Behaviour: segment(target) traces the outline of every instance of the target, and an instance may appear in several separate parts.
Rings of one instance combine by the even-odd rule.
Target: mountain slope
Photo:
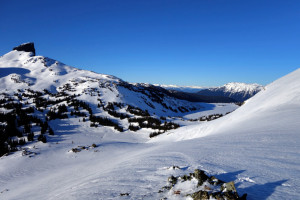
[[[300,136],[299,132],[300,126],[300,89],[300,68],[265,87],[265,89],[250,99],[242,106],[232,113],[222,118],[204,124],[185,127],[170,132],[166,135],[160,136],[154,140],[161,141],[176,141],[177,149],[186,145],[197,147],[201,153],[200,163],[204,162],[206,167],[211,168],[218,166],[228,167],[237,170],[236,177],[236,181],[240,182],[240,186],[246,188],[241,191],[247,191],[251,199],[286,199],[300,198],[296,188],[300,186]],[[242,179],[240,174],[245,174],[245,171],[252,184]],[[193,153],[188,149],[185,153],[189,155]]]
[[[88,102],[94,116],[107,116],[123,127],[128,127],[128,120],[110,115],[107,109],[113,106],[117,112],[127,114],[131,117],[140,117],[127,111],[129,105],[145,108],[149,108],[150,116],[158,118],[153,112],[164,108],[166,113],[175,116],[181,114],[163,107],[159,100],[162,96],[162,103],[179,109],[177,104],[202,107],[197,111],[183,113],[180,121],[189,115],[202,115],[203,113],[220,111],[225,112],[226,108],[237,108],[230,104],[214,104],[192,103],[162,95],[164,90],[143,84],[128,84],[112,76],[92,74],[73,81],[72,73],[81,73],[65,66],[52,69],[68,73],[54,74],[55,78],[44,82],[40,76],[44,65],[31,63],[27,66],[22,64],[33,57],[20,54],[5,58],[6,62],[1,62],[1,82],[10,89],[1,86],[1,99],[10,99],[11,102],[24,104],[22,108],[35,107],[34,113],[29,113],[43,119],[50,110],[64,110],[56,108],[66,103],[68,112],[64,112],[69,118],[48,120],[48,124],[56,131],[54,135],[47,136],[48,143],[31,141],[20,147],[22,150],[0,158],[0,198],[9,200],[22,199],[63,199],[161,199],[165,197],[169,199],[191,199],[185,195],[200,189],[188,182],[183,182],[169,191],[158,192],[167,184],[168,177],[188,174],[199,168],[221,180],[234,181],[239,194],[248,193],[248,199],[299,199],[300,175],[299,128],[299,103],[300,69],[272,83],[235,111],[221,118],[208,122],[202,121],[174,130],[168,131],[154,139],[149,139],[148,135],[150,131],[146,128],[137,132],[126,131],[121,132],[105,126],[91,127],[89,119],[84,123],[82,117],[71,115],[77,105],[67,103],[77,100]],[[42,129],[32,122],[32,131],[37,135]],[[12,111],[10,104],[0,109],[2,113]],[[82,113],[89,115],[84,105],[77,109]],[[52,104],[40,106],[41,97]],[[48,93],[35,83],[38,82],[49,89]],[[110,105],[109,101],[127,104],[123,107],[118,104]],[[97,107],[100,102],[98,98],[103,99],[104,107]],[[146,102],[153,103],[156,109],[151,108]],[[41,93],[27,89],[32,86]],[[16,74],[21,79],[13,79]],[[65,79],[70,76],[72,81]],[[14,110],[20,113],[20,108]],[[131,112],[138,112],[137,108]],[[172,166],[179,166],[178,170]],[[181,190],[181,194],[174,193]],[[26,58],[21,62],[22,57]]]
[[[194,103],[182,100],[165,89],[148,84],[131,84],[111,75],[99,74],[84,70],[80,70],[49,58],[41,56],[35,56],[35,51],[33,43],[25,43],[0,58],[0,123],[4,125],[0,127],[0,148],[0,156],[18,149],[17,146],[29,141],[36,140],[46,141],[48,137],[54,133],[53,129],[60,120],[75,118],[83,124],[89,124],[92,129],[101,126],[112,128],[120,132],[143,132],[145,136],[153,133],[151,137],[186,124],[193,123],[188,116],[198,116],[192,120],[196,121],[204,115],[198,112],[210,110],[210,115],[216,115],[220,116],[232,111],[238,107],[233,104],[224,104],[226,108],[221,108],[218,104]],[[175,125],[174,121],[180,123]]]
[[[189,136],[185,133],[180,135],[184,137],[181,139],[187,139],[199,137],[203,134],[208,135],[211,133],[215,134],[219,133],[230,132],[247,132],[251,130],[255,133],[255,130],[266,130],[266,129],[278,132],[282,131],[282,127],[292,130],[289,132],[294,132],[299,125],[297,122],[299,115],[297,114],[299,111],[298,103],[299,105],[300,93],[298,87],[300,87],[300,81],[298,81],[300,74],[300,69],[276,81],[265,87],[265,89],[250,99],[245,102],[245,104],[229,115],[215,121],[199,126],[195,125],[195,128],[186,127],[187,132],[193,132],[193,134]],[[174,137],[177,137],[175,132]]]
[[[179,186],[174,189],[182,191],[182,195],[176,195],[172,189],[169,193],[157,193],[165,185],[168,177],[172,175],[176,176],[186,174],[197,168],[203,169],[207,173],[225,181],[234,180],[239,194],[248,193],[248,199],[299,199],[300,174],[299,129],[299,84],[300,70],[297,71],[267,86],[266,89],[252,98],[236,111],[220,119],[192,126],[183,127],[160,136],[154,140],[161,142],[146,142],[137,134],[111,134],[111,130],[102,128],[91,130],[87,124],[83,124],[72,118],[61,121],[57,126],[62,131],[47,144],[37,143],[27,145],[28,150],[38,153],[32,157],[24,156],[20,153],[16,153],[11,156],[1,158],[0,167],[0,177],[1,198],[6,199],[128,199],[160,199],[166,197],[170,199],[189,199],[183,195],[197,189],[186,185]],[[90,145],[95,142],[98,147],[75,153],[69,152],[73,147]],[[120,196],[120,193],[129,193],[128,197]],[[172,169],[173,165],[180,166],[180,169]],[[286,86],[290,86],[288,91]],[[71,125],[75,129],[70,129]]]
[[[97,105],[99,103],[96,97],[88,98],[94,96],[101,97],[102,103],[113,102],[129,103],[133,106],[136,106],[144,110],[153,111],[161,110],[160,114],[166,113],[166,115],[173,113],[181,112],[179,107],[185,107],[187,110],[196,108],[190,107],[186,102],[175,99],[169,95],[168,91],[158,87],[144,84],[130,84],[120,79],[113,76],[96,73],[84,70],[80,70],[66,65],[57,61],[41,56],[33,56],[31,52],[17,51],[11,51],[0,58],[1,82],[0,90],[5,91],[9,91],[8,93],[12,94],[16,92],[24,92],[25,88],[30,88],[31,90],[43,92],[46,89],[52,93],[65,92],[70,95],[79,95],[78,99],[84,100]]]
[[[197,94],[209,96],[220,96],[229,97],[239,102],[242,102],[248,99],[253,96],[260,91],[263,90],[263,86],[262,86],[258,84],[253,84],[237,83],[234,82],[226,84],[224,86],[212,88],[205,89],[198,92],[197,93]]]

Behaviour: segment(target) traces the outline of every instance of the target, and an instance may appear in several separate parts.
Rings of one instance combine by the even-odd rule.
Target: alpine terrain
[[[248,99],[253,96],[264,88],[262,85],[256,84],[248,84],[244,83],[230,82],[232,83],[228,83],[220,87],[215,87],[202,90],[198,92],[197,93],[197,94],[211,96],[220,96],[229,97],[239,102],[242,102]]]
[[[175,93],[158,86],[140,83],[132,84],[114,76],[96,73],[71,67],[60,62],[43,56],[38,56],[33,43],[25,43],[15,48],[0,58],[0,199],[56,199],[221,199],[299,199],[300,175],[300,102],[300,70],[295,71],[264,87],[258,86],[249,87],[242,84],[229,84],[225,88],[239,88],[254,96],[244,102],[241,107],[234,102],[241,102],[236,97],[219,95],[215,99],[202,94],[196,98],[179,93]]]

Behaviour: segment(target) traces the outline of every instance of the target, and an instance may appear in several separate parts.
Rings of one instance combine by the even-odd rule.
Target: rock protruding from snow
[[[28,52],[32,52],[34,57],[36,55],[35,52],[34,43],[32,42],[28,42],[30,43],[25,43],[13,48],[13,50],[22,51]]]

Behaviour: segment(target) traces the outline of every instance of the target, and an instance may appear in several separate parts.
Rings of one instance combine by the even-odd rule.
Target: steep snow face
[[[224,86],[213,88],[206,89],[199,92],[198,93],[198,94],[210,96],[224,96],[232,98],[240,102],[242,102],[248,99],[253,96],[264,88],[262,85],[256,84],[250,84],[242,83],[233,82],[229,83],[224,85]]]

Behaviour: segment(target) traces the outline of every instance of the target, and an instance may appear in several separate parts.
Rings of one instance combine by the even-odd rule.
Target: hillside
[[[4,130],[12,130],[16,135],[8,138],[20,141],[24,139],[25,143],[15,145],[16,151],[10,152],[5,156],[0,157],[0,199],[14,200],[21,199],[45,199],[49,200],[82,199],[160,199],[164,198],[178,200],[192,198],[185,195],[195,192],[199,189],[195,180],[181,181],[169,190],[164,190],[170,176],[181,176],[191,173],[196,169],[204,170],[206,174],[226,182],[234,181],[238,194],[248,193],[247,199],[300,199],[298,189],[300,185],[300,153],[299,149],[300,109],[299,101],[300,69],[270,84],[240,107],[234,104],[189,102],[172,97],[165,89],[147,84],[130,84],[116,77],[77,69],[43,56],[35,56],[31,50],[20,49],[9,52],[0,58],[1,123],[2,133],[11,133]],[[207,183],[206,189],[211,193],[217,191],[214,186]],[[153,131],[162,133],[154,138],[148,137]],[[42,134],[46,137],[47,143],[37,140]],[[129,125],[140,128],[136,130],[130,130]],[[33,133],[33,140],[27,140],[30,133]],[[6,143],[1,136],[1,143]],[[177,123],[180,127],[174,130]]]
[[[143,137],[149,136],[153,137],[172,129],[199,121],[201,116],[210,119],[220,117],[237,108],[235,104],[221,104],[193,103],[182,100],[163,88],[141,83],[132,84],[110,75],[100,74],[68,66],[58,61],[42,56],[35,56],[34,43],[24,43],[0,58],[0,84],[0,121],[3,125],[0,130],[2,137],[0,141],[0,155],[18,150],[17,146],[36,139],[44,142],[58,130],[56,125],[62,121],[71,118],[76,119],[81,125],[88,124],[92,129],[103,126],[118,132],[142,132]]]
[[[300,71],[299,69],[264,87],[265,89],[247,101],[238,109],[232,113],[224,117],[208,123],[181,128],[175,131],[172,131],[155,139],[157,141],[176,141],[176,147],[188,145],[193,147],[201,152],[199,155],[199,162],[204,163],[204,167],[211,169],[219,169],[216,166],[228,167],[231,171],[236,171],[232,175],[236,177],[236,182],[238,182],[243,191],[248,191],[250,199],[296,199],[300,197],[296,191],[300,184],[299,180],[300,176],[300,153],[299,146],[300,136],[299,132],[300,124],[300,107],[299,103],[300,95]],[[191,150],[182,150],[189,155],[193,154]]]

